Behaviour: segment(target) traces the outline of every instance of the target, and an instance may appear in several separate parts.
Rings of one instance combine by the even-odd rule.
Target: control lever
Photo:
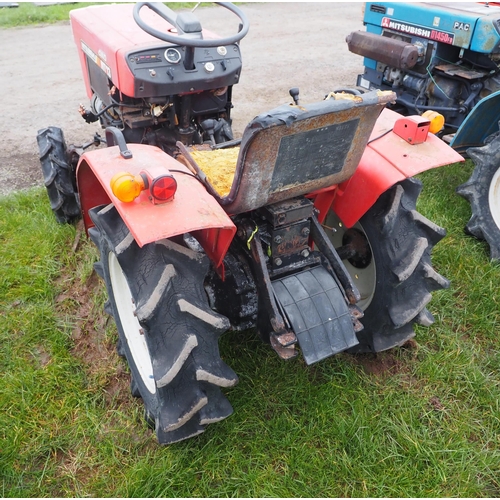
[[[293,100],[295,105],[299,106],[299,88],[295,87],[289,90],[289,93]]]
[[[216,120],[214,119],[206,119],[200,123],[201,126],[205,132],[209,137],[213,147],[216,143],[215,138],[215,129],[218,124]]]

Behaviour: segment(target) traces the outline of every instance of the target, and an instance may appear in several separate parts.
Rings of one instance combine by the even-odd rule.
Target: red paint
[[[134,4],[124,4],[96,5],[70,11],[70,18],[73,35],[80,59],[88,97],[92,97],[92,92],[89,81],[86,57],[82,42],[96,58],[92,57],[120,92],[130,97],[135,97],[134,77],[126,62],[126,55],[131,51],[146,49],[150,47],[159,47],[159,52],[165,49],[166,43],[148,34],[137,25],[133,18],[133,12]],[[145,8],[141,12],[141,17],[151,26],[161,31],[167,31],[173,27],[149,9]],[[203,39],[213,39],[218,37],[207,30],[203,30]]]
[[[90,209],[99,205],[113,203],[140,247],[152,242],[189,232],[193,233],[218,268],[220,266],[237,229],[230,218],[199,181],[193,177],[189,169],[156,147],[130,143],[129,148],[134,157],[127,160],[121,157],[118,146],[94,150],[82,155],[77,169],[77,181],[85,225],[87,230],[94,225],[87,214]],[[144,190],[133,202],[125,203],[118,200],[111,191],[110,182],[115,173],[126,171],[136,175],[145,170],[150,179],[171,174],[177,182],[177,189],[174,199],[166,203],[153,204],[148,189]]]
[[[464,158],[433,134],[428,134],[426,142],[418,144],[410,144],[392,131],[379,138],[382,134],[394,127],[401,115],[385,108],[376,123],[369,140],[376,139],[367,145],[357,169],[353,176],[348,180],[340,184],[336,192],[332,208],[347,227],[352,227],[368,210],[375,203],[379,196],[396,183],[430,169],[458,162],[463,162]]]

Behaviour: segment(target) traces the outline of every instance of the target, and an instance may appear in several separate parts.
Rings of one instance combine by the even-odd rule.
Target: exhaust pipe
[[[417,47],[409,43],[375,34],[361,31],[357,31],[349,34],[346,38],[349,50],[354,53],[396,68],[404,70],[413,68],[416,64],[419,56]]]

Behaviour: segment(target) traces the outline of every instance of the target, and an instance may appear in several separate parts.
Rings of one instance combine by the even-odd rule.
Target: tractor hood
[[[416,36],[486,54],[500,52],[500,6],[489,4],[483,4],[470,2],[464,3],[407,3],[367,2],[366,7],[364,21],[367,25],[367,32],[379,33],[380,28],[399,32],[403,35]]]
[[[71,11],[70,17],[73,36],[78,50],[84,76],[89,75],[85,80],[88,97],[92,96],[93,90],[91,82],[101,82],[107,86],[108,80],[126,96],[142,98],[198,92],[210,89],[226,87],[238,82],[241,71],[241,56],[238,44],[229,45],[222,48],[218,47],[195,49],[194,63],[196,69],[186,71],[182,64],[186,48],[162,41],[148,34],[137,25],[133,17],[134,4],[113,4],[92,6]],[[148,24],[159,31],[166,32],[174,27],[146,8],[140,15]],[[202,35],[204,39],[216,39],[220,37],[209,31],[203,30]],[[211,71],[209,75],[205,65],[211,63]]]

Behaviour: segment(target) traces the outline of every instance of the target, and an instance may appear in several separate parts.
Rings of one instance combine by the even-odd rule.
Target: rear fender
[[[118,145],[85,153],[81,158],[77,168],[77,183],[84,223],[87,232],[94,225],[89,215],[89,210],[97,206],[111,203],[115,206],[140,248],[149,243],[189,232],[195,236],[213,262],[219,269],[237,228],[223,209],[186,167],[156,147],[136,144],[129,144],[129,149],[132,153],[132,158],[126,159],[121,156]],[[153,177],[169,173],[175,177],[178,188],[173,200],[162,204],[153,204],[149,199],[149,191],[145,190],[133,202],[125,203],[118,200],[111,191],[110,181],[117,172],[129,172],[135,175],[147,170]]]
[[[340,184],[335,192],[332,208],[346,226],[351,227],[371,208],[381,194],[398,182],[427,170],[454,163],[464,161],[463,157],[434,135],[429,133],[425,142],[417,144],[411,144],[391,131],[394,127],[396,121],[402,119],[401,115],[385,108],[375,126],[356,172],[350,179]]]
[[[461,125],[450,144],[457,152],[464,153],[468,147],[480,146],[484,144],[486,138],[499,130],[500,110],[500,90],[482,99],[471,111]]]

